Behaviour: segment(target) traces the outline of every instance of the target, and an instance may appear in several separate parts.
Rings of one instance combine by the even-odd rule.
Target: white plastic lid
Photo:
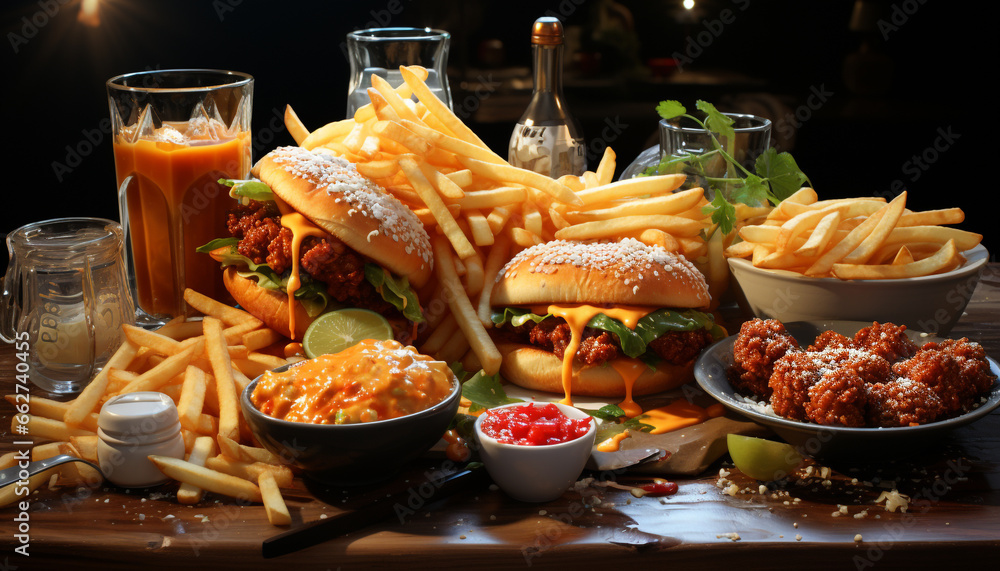
[[[110,398],[102,407],[98,419],[98,427],[112,438],[139,440],[153,439],[165,432],[173,432],[179,430],[179,418],[175,404],[169,396],[158,392],[136,392]]]

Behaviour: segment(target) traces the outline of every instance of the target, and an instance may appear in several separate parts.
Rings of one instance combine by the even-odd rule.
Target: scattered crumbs
[[[907,512],[909,501],[909,496],[899,493],[898,490],[894,489],[890,491],[883,491],[873,503],[878,504],[885,501],[885,509],[890,512],[895,512],[897,508],[903,513]]]
[[[163,518],[164,520],[168,519],[172,519],[176,517],[172,514],[168,514]]]
[[[145,498],[141,498],[140,502],[143,503],[145,503],[147,500],[147,498],[143,497]]]
[[[496,516],[497,515],[490,515],[489,518],[491,521],[495,521],[497,519]]]
[[[722,538],[726,538],[732,541],[738,541],[741,539],[738,533],[733,532],[722,534],[715,536],[720,539]]]
[[[104,503],[109,503],[110,498],[106,498],[104,501]]]
[[[856,519],[862,519],[868,516],[868,512],[867,510],[863,510],[853,515],[855,516],[852,516]]]
[[[859,543],[863,541],[862,535],[860,534],[856,534],[854,537],[854,542]]]
[[[538,514],[543,516],[547,514],[547,510],[541,509],[543,510],[539,510]]]
[[[145,519],[145,514],[141,513],[137,515],[140,521],[144,521]]]
[[[321,514],[320,513],[319,519],[327,519],[328,515],[325,513]]]
[[[459,539],[464,540],[467,538],[466,535],[463,534],[459,536]]]
[[[793,525],[794,528],[798,528],[798,523],[796,522],[794,522]]]
[[[796,534],[795,538],[797,542],[802,540],[802,536],[800,534]]]
[[[767,491],[767,486],[763,484],[761,484],[760,486],[759,484],[758,492],[761,494],[765,494]]]
[[[727,495],[734,496],[739,492],[739,487],[736,483],[731,483],[724,491]]]

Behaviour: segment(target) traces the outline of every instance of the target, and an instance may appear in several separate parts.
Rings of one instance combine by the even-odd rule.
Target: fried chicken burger
[[[230,237],[217,239],[199,249],[223,264],[225,285],[236,303],[274,329],[294,339],[301,339],[307,326],[320,314],[335,308],[356,307],[369,309],[384,315],[396,331],[397,337],[412,343],[413,325],[424,320],[414,287],[422,287],[431,276],[433,260],[429,237],[415,214],[385,190],[358,173],[354,165],[341,158],[296,147],[279,147],[260,159],[251,170],[256,180],[234,181],[230,194],[240,202],[226,220]]]
[[[682,256],[629,238],[618,242],[585,243],[554,241],[533,246],[518,253],[499,273],[492,294],[494,338],[503,357],[501,373],[506,380],[532,390],[565,393],[567,402],[572,395],[623,397],[630,404],[632,396],[653,393],[674,388],[692,379],[693,362],[703,348],[725,335],[706,309],[711,301],[704,276]]]

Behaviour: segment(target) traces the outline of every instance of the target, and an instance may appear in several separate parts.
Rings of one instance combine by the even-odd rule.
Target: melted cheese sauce
[[[653,308],[634,306],[622,306],[611,308],[605,308],[584,304],[562,305],[551,304],[544,307],[531,308],[533,312],[543,314],[548,313],[564,319],[570,326],[571,338],[564,353],[561,372],[564,397],[560,402],[572,406],[572,385],[573,373],[572,362],[580,346],[583,331],[589,321],[598,314],[602,313],[621,322],[627,327],[634,329],[641,318],[654,310]],[[615,367],[622,376],[626,390],[626,403],[631,401],[632,388],[641,371],[634,376],[630,366],[625,366],[624,372]],[[634,412],[638,405],[633,402],[627,405]]]
[[[408,415],[431,407],[443,401],[453,390],[454,376],[447,365],[393,340],[382,341],[365,340],[339,353],[310,359],[279,373],[269,372],[264,374],[251,396],[251,401],[261,412],[282,420],[319,424],[347,424],[382,420]]]
[[[294,211],[280,199],[276,199],[281,215],[280,223],[284,227],[289,229],[292,233],[292,261],[291,274],[286,288],[289,308],[289,338],[295,339],[295,303],[294,295],[301,286],[300,263],[302,242],[308,236],[325,237],[327,233],[315,225],[300,213]]]
[[[625,431],[618,433],[596,445],[595,449],[601,452],[615,452],[619,450],[620,444],[622,441],[630,436],[629,430],[625,430]]]

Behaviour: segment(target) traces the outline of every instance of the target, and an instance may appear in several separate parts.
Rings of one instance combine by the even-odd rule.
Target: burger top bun
[[[710,300],[707,283],[700,271],[682,256],[667,251],[661,247],[647,245],[631,238],[615,242],[585,243],[563,241],[553,241],[533,246],[522,251],[507,263],[498,275],[491,302],[494,306],[529,305],[551,303],[573,303],[633,305],[680,308],[695,308],[708,307]]]
[[[395,274],[408,277],[410,283],[419,288],[427,283],[433,268],[432,250],[429,237],[416,215],[397,199],[357,172],[356,167],[344,159],[298,147],[279,147],[260,159],[252,170],[252,174],[269,186],[275,195],[320,228],[341,240],[355,251],[375,261]]]

